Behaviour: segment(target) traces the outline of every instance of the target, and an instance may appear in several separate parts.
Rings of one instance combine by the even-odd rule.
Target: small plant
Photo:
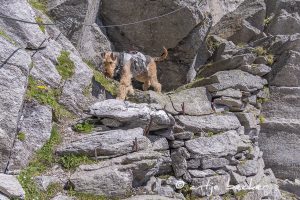
[[[208,131],[207,133],[207,137],[211,137],[215,134],[211,131]]]
[[[254,50],[254,54],[255,52],[257,56],[263,56],[267,55],[267,50],[260,46],[258,48],[257,46]]]
[[[61,53],[59,57],[57,58],[58,62],[56,68],[60,75],[61,75],[62,79],[66,80],[70,78],[74,75],[75,71],[75,66],[74,62],[70,59],[70,52],[66,51],[61,51]]]
[[[118,92],[118,84],[113,80],[105,77],[101,72],[97,70],[94,64],[90,61],[85,61],[86,63],[93,71],[95,81],[99,83],[100,85],[104,87],[106,91],[108,91],[111,95],[116,96]]]
[[[26,136],[24,132],[19,132],[17,135],[18,140],[23,141],[21,142],[25,141],[26,137]]]
[[[90,133],[94,127],[94,125],[86,121],[87,122],[80,123],[75,125],[74,127],[75,131],[85,133]]]
[[[265,57],[267,61],[267,64],[270,65],[272,65],[274,62],[274,55],[270,54],[266,55]]]
[[[273,17],[271,16],[267,18],[265,18],[263,24],[264,22],[264,26],[268,26],[270,23]]]
[[[216,40],[211,36],[208,36],[206,40],[206,44],[208,49],[209,49],[209,51],[213,52],[218,49],[218,48],[220,44],[220,42]]]
[[[89,85],[85,87],[83,91],[83,95],[86,97],[90,97],[89,96],[91,93],[92,86],[90,83]]]
[[[77,192],[73,190],[69,190],[68,193],[68,195],[72,197],[76,197],[77,200],[118,200],[115,198],[107,198],[104,196],[100,196],[92,194],[83,193]]]
[[[243,200],[245,198],[249,191],[245,190],[241,190],[235,193],[235,198],[236,196],[237,200]]]
[[[16,44],[16,42],[2,30],[0,28],[0,36],[1,36],[8,41],[14,45]]]
[[[259,115],[259,120],[260,124],[266,123],[265,122],[265,117],[263,115]]]
[[[75,169],[76,168],[82,164],[91,164],[96,162],[92,160],[88,157],[84,155],[77,155],[69,154],[71,155],[66,155],[60,158],[58,162],[66,169],[69,170]]]
[[[35,18],[35,19],[39,26],[40,30],[44,33],[46,32],[46,28],[44,24],[43,26],[44,22],[43,19],[39,16]]]
[[[47,5],[47,1],[49,0],[28,0],[29,4],[34,8],[43,12],[44,13],[46,13]]]
[[[44,104],[51,106],[54,112],[54,116],[57,120],[61,120],[63,118],[74,118],[73,114],[66,110],[63,106],[58,103],[58,99],[60,94],[60,91],[56,89],[53,89],[45,85],[43,82],[35,80],[32,76],[29,76],[28,82],[28,86],[26,94],[26,98],[29,100],[34,99],[38,101],[39,103]]]

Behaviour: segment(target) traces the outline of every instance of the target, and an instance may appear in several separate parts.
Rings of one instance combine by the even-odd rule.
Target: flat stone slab
[[[198,116],[188,116],[184,115],[178,116],[175,117],[179,124],[183,125],[186,131],[190,131],[195,133],[199,133],[205,131],[220,132],[224,131],[233,130],[239,128],[241,125],[237,117],[233,114],[225,114],[221,115],[213,114],[212,115]]]
[[[139,128],[134,129],[124,130],[116,130],[97,133],[94,133],[80,137],[73,141],[64,144],[57,149],[56,153],[60,155],[73,154],[81,155],[79,154],[87,155],[93,157],[95,156],[95,152],[97,152],[97,156],[106,156],[111,157],[123,155],[135,151],[133,143],[136,139],[137,141],[138,150],[142,150],[147,148],[151,146],[151,142],[147,137],[143,136],[143,129]]]
[[[247,143],[243,141],[243,139],[239,136],[237,132],[233,130],[221,134],[215,135],[211,137],[201,137],[191,140],[185,142],[186,149],[191,153],[191,157],[197,158],[198,156],[199,158],[206,157],[221,157],[229,155],[234,155],[240,151],[245,150],[251,147],[251,142]]]
[[[15,176],[3,174],[0,174],[0,193],[4,194],[5,195],[10,198],[15,199],[13,198],[25,199],[25,192],[19,182]]]

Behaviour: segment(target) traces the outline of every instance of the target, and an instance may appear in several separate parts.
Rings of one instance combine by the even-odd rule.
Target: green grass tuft
[[[18,140],[23,141],[21,142],[25,141],[26,137],[26,136],[24,132],[19,132],[17,135]]]
[[[237,194],[236,192],[234,196],[238,199],[236,200],[243,200],[245,198],[249,191],[245,190],[241,190],[237,192]]]
[[[43,12],[44,13],[46,13],[48,0],[28,0],[28,3],[34,8]]]
[[[39,27],[42,32],[45,33],[46,32],[46,28],[44,24],[43,26],[44,22],[43,19],[39,16],[38,15],[35,19],[38,24],[39,22]]]
[[[270,65],[272,65],[274,62],[274,55],[270,54],[266,55],[265,57],[267,61],[267,64]]]
[[[55,161],[55,158],[53,153],[54,149],[55,146],[61,142],[61,137],[59,131],[58,133],[58,128],[55,124],[52,128],[51,134],[50,138],[46,143],[41,149],[37,151],[36,155],[26,168],[21,171],[18,177],[18,179],[20,183],[25,191],[26,195],[26,200],[39,199],[44,199],[45,193],[41,192],[36,185],[33,179],[34,176],[38,176],[39,175],[47,169],[50,168]],[[51,191],[53,191],[52,188]]]
[[[70,59],[70,52],[66,51],[61,51],[61,53],[59,57],[57,58],[58,62],[56,68],[60,75],[61,75],[62,79],[66,80],[70,78],[74,75],[75,71],[75,66],[74,62]]]
[[[75,131],[83,133],[90,133],[94,127],[94,125],[88,122],[84,122],[82,123],[76,124],[74,127]]]
[[[207,137],[211,137],[215,135],[214,134],[212,131],[208,131],[207,133]]]
[[[266,123],[265,122],[265,117],[263,115],[259,115],[259,120],[260,124]]]
[[[68,190],[68,195],[72,197],[74,197],[78,200],[117,200],[117,198],[108,198],[104,196],[100,196],[92,194],[82,193],[71,190],[69,192]]]
[[[66,155],[61,157],[58,162],[63,166],[61,167],[63,167],[68,170],[71,170],[76,168],[82,164],[92,164],[96,162],[97,161],[92,160],[88,157],[84,155],[77,155],[69,154],[71,155]]]
[[[52,89],[52,88],[46,86],[43,82],[35,80],[31,75],[28,80],[28,86],[26,94],[26,98],[29,100],[34,99],[38,101],[39,103],[48,105],[52,107],[54,112],[54,117],[58,120],[65,118],[69,119],[70,118],[74,118],[74,115],[65,109],[66,108],[58,103],[58,99],[60,94],[60,91],[56,89]]]
[[[17,43],[9,36],[8,36],[6,32],[0,29],[0,36],[2,37],[14,45]]]
[[[86,63],[93,71],[95,81],[99,83],[100,85],[104,87],[106,91],[108,91],[111,95],[116,96],[118,92],[118,84],[113,80],[105,77],[101,72],[97,70],[94,64],[90,61],[85,61]]]
[[[258,48],[257,46],[254,50],[254,54],[255,52],[257,56],[266,56],[267,54],[267,50],[260,46]]]

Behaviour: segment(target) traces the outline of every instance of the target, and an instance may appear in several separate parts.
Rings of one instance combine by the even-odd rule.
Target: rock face
[[[1,194],[5,195],[4,198],[9,197],[6,199],[15,199],[13,198],[21,199],[25,199],[25,193],[22,187],[15,176],[3,174],[0,174],[0,190]]]
[[[31,62],[30,56],[22,50],[17,51],[9,62],[12,64],[1,65],[0,72],[0,88],[1,92],[0,97],[1,101],[0,108],[1,111],[0,118],[0,167],[1,165],[0,171],[3,172],[4,171],[8,161],[14,138],[16,137],[17,127],[19,119],[23,101],[24,96],[26,91],[28,74],[29,72],[29,66]],[[7,59],[17,48],[9,41],[2,37],[0,37],[1,48],[0,49],[0,55],[1,61]]]
[[[20,124],[20,129],[17,137],[20,138],[16,140],[14,144],[11,157],[8,168],[9,171],[18,170],[26,166],[31,159],[34,153],[43,146],[46,141],[50,138],[52,125],[52,114],[51,110],[48,106],[44,106],[38,105],[34,103],[27,103],[24,107],[22,117]]]

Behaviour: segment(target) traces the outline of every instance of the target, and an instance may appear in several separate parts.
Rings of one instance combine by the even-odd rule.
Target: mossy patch
[[[83,94],[85,97],[89,97],[91,95],[92,85],[93,84],[90,84],[84,88],[83,93]]]
[[[87,121],[84,121],[86,122],[76,124],[74,127],[74,129],[76,132],[85,133],[90,133],[94,127],[95,126],[91,123]]]
[[[74,75],[75,71],[75,66],[74,62],[70,59],[70,52],[66,51],[61,51],[61,53],[59,57],[57,58],[58,62],[58,65],[57,63],[56,68],[60,75],[61,75],[62,79],[66,80],[70,78]]]
[[[58,103],[58,99],[61,92],[57,89],[53,89],[47,86],[41,81],[35,80],[31,75],[28,80],[28,86],[26,94],[26,98],[29,100],[36,99],[39,103],[48,105],[52,107],[54,112],[54,116],[57,121],[58,121],[64,118],[74,118],[74,115],[65,109],[66,108]]]
[[[263,115],[259,115],[259,120],[260,124],[266,123],[265,122],[266,120],[264,116]]]
[[[43,12],[44,13],[46,13],[48,0],[28,0],[28,3],[34,8]]]
[[[26,140],[26,134],[23,132],[19,132],[17,135],[17,139],[23,142],[24,141]]]
[[[73,190],[69,190],[71,191],[68,191],[68,195],[72,197],[74,197],[78,200],[119,200],[116,198],[108,198],[104,196],[102,196],[91,194],[77,192]]]
[[[16,43],[10,36],[9,37],[5,31],[0,29],[0,36],[7,40],[9,42],[13,44],[14,46]]]
[[[206,40],[206,44],[209,51],[213,52],[217,50],[220,45],[220,42],[213,38],[215,37],[212,36],[208,36]]]
[[[44,196],[48,194],[47,193],[40,191],[36,185],[33,179],[34,176],[38,176],[39,175],[47,169],[51,167],[55,161],[54,152],[53,154],[54,148],[55,146],[61,142],[61,136],[56,125],[55,124],[52,128],[51,134],[50,138],[46,143],[41,149],[37,151],[36,155],[26,168],[21,171],[18,177],[18,179],[24,190],[26,194],[26,200],[39,199],[45,199]],[[51,191],[53,191],[52,188]]]
[[[70,155],[65,155],[59,158],[59,164],[63,165],[61,166],[68,170],[71,170],[76,168],[82,164],[92,164],[96,162],[97,161],[92,160],[88,157],[84,155],[78,155],[68,154]]]
[[[46,28],[44,24],[43,26],[44,22],[43,19],[39,16],[38,15],[35,19],[39,26],[40,30],[44,33],[46,32]]]
[[[249,191],[247,190],[241,190],[237,192],[236,192],[234,196],[238,199],[236,200],[243,200],[245,198]]]
[[[270,65],[272,65],[274,62],[274,55],[270,54],[266,55],[265,57],[267,61],[267,64]]]
[[[271,16],[269,17],[264,19],[263,24],[264,22],[264,26],[268,26],[271,22],[273,17]]]
[[[115,81],[111,79],[105,77],[104,74],[97,70],[94,64],[90,61],[85,61],[86,63],[93,71],[95,81],[99,83],[100,85],[104,87],[106,91],[108,91],[111,95],[116,96],[118,92],[118,83]]]
[[[267,50],[260,46],[256,47],[254,50],[254,54],[255,52],[257,56],[263,56],[267,55]]]

